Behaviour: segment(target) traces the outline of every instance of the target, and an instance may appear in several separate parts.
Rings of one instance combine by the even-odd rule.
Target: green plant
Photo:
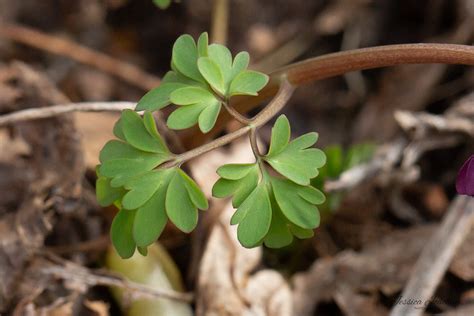
[[[319,215],[316,205],[324,202],[324,195],[310,185],[310,180],[318,175],[318,169],[325,164],[325,155],[320,149],[310,148],[317,140],[317,133],[308,133],[290,142],[290,124],[285,116],[280,116],[273,127],[270,149],[266,155],[261,154],[256,144],[256,129],[274,115],[273,110],[249,120],[230,107],[230,99],[236,95],[255,96],[268,82],[268,75],[246,69],[249,63],[249,55],[245,51],[238,54],[233,58],[227,47],[217,44],[208,45],[207,33],[202,33],[196,44],[190,35],[179,36],[173,47],[171,69],[164,77],[161,85],[144,95],[137,105],[136,111],[144,111],[143,117],[133,110],[124,110],[114,129],[114,134],[118,139],[109,141],[100,152],[100,164],[97,169],[98,178],[96,188],[99,203],[104,206],[114,204],[120,209],[113,221],[111,229],[111,239],[120,256],[127,258],[132,256],[136,248],[145,256],[147,247],[159,237],[168,219],[179,229],[188,233],[197,225],[198,209],[204,210],[208,208],[208,202],[198,185],[180,168],[184,162],[204,152],[223,145],[222,138],[203,151],[191,151],[178,155],[171,153],[157,130],[152,111],[159,110],[171,104],[177,105],[177,109],[168,116],[167,127],[174,129],[185,129],[197,124],[204,134],[213,128],[222,107],[247,126],[241,130],[249,134],[256,159],[256,163],[227,165],[220,167],[217,172],[222,177],[213,187],[213,195],[217,197],[233,196],[233,204],[237,209],[230,224],[238,224],[238,238],[244,247],[253,247],[263,243],[270,247],[281,247],[291,242],[293,235],[302,239],[313,235],[312,229],[319,225]]]
[[[311,185],[323,191],[324,183],[328,180],[333,180],[339,178],[343,172],[358,165],[366,162],[371,159],[376,148],[375,144],[369,143],[361,143],[350,146],[346,151],[339,145],[333,145],[325,147],[324,150],[327,158],[327,162],[320,170],[319,176],[311,180]],[[323,213],[329,214],[338,208],[344,196],[344,192],[337,191],[333,192],[327,193],[327,199],[319,208],[322,214]]]
[[[207,33],[203,33],[197,43],[188,35],[180,36],[174,46],[170,72],[164,77],[161,85],[147,93],[139,102],[136,111],[144,110],[143,118],[133,111],[124,111],[113,132],[118,139],[108,142],[102,151],[98,168],[97,195],[101,205],[115,204],[120,210],[112,224],[111,233],[112,241],[120,256],[126,258],[132,256],[136,248],[145,255],[148,246],[160,236],[168,218],[185,233],[196,227],[198,209],[207,209],[207,201],[198,186],[181,168],[182,164],[204,153],[224,145],[248,133],[256,159],[254,164],[224,166],[218,169],[221,178],[214,188],[214,195],[223,196],[232,195],[236,212],[232,219],[232,224],[238,224],[238,238],[244,246],[251,247],[264,243],[268,246],[279,247],[290,242],[293,236],[302,238],[310,236],[320,220],[316,205],[325,202],[322,193],[310,185],[310,180],[315,177],[325,161],[324,152],[311,148],[317,140],[316,134],[306,134],[289,143],[289,124],[284,116],[280,117],[273,128],[272,141],[269,152],[265,155],[260,154],[256,141],[256,130],[278,113],[287,102],[298,85],[352,71],[408,63],[449,63],[474,64],[474,49],[470,46],[438,44],[411,44],[369,48],[317,57],[288,66],[272,74],[271,80],[264,74],[246,70],[249,60],[247,52],[240,53],[233,59],[227,48],[216,44],[208,45]],[[222,130],[222,123],[216,126],[216,120],[223,106],[222,122],[232,117],[244,125],[239,129],[181,154],[171,153],[157,131],[151,112],[160,109],[172,103],[179,107],[168,118],[167,125],[174,129],[184,129],[197,124],[202,132],[214,135]],[[230,105],[230,99],[236,95],[250,96],[233,103],[239,109],[243,103],[248,111],[266,98],[274,96],[268,105],[252,119],[245,118]]]
[[[168,8],[171,4],[171,0],[153,0],[153,3],[161,9],[163,10]]]

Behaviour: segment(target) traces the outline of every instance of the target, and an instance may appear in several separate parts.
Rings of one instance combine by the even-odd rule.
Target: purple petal
[[[456,182],[456,189],[458,194],[465,195],[474,196],[474,155],[472,155],[463,165],[460,170]]]

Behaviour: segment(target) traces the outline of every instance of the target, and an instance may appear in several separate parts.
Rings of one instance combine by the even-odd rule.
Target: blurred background
[[[474,232],[469,225],[456,223],[446,233],[443,218],[451,212],[471,224],[472,220],[461,213],[455,190],[456,174],[463,163],[474,151],[474,68],[454,65],[410,65],[356,72],[299,87],[284,110],[292,123],[292,137],[314,130],[320,134],[317,146],[326,150],[328,164],[312,185],[325,189],[328,200],[320,209],[323,220],[312,239],[297,240],[284,249],[244,249],[236,242],[234,228],[228,227],[229,202],[211,199],[211,210],[202,216],[197,230],[188,236],[169,224],[147,258],[137,254],[128,261],[119,259],[110,245],[108,231],[116,209],[99,207],[95,199],[95,172],[100,148],[112,137],[112,128],[119,115],[117,111],[71,113],[39,119],[18,121],[5,116],[17,111],[80,102],[137,101],[144,93],[159,84],[159,78],[169,71],[172,45],[178,36],[187,32],[195,38],[204,30],[226,42],[233,54],[246,49],[251,55],[251,68],[268,73],[292,62],[329,53],[379,45],[426,42],[472,44],[474,37],[474,1],[470,0],[311,0],[182,0],[162,9],[151,0],[22,0],[16,1],[0,0],[0,315],[276,315],[386,315],[397,305],[423,305],[418,313],[452,315],[474,315]],[[434,293],[420,302],[408,302],[400,295],[409,281],[416,283],[415,265],[437,234],[445,233],[433,261],[451,248],[454,254],[433,286]],[[208,194],[216,178],[214,170],[224,162],[250,159],[247,143],[238,142],[190,163],[189,169]],[[271,123],[259,130],[262,147],[269,144],[271,127]],[[182,149],[175,134],[168,137],[171,148]],[[232,121],[225,126],[229,132],[238,126]],[[177,134],[188,140],[193,134]]]

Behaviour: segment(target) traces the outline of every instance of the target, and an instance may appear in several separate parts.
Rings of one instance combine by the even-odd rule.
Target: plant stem
[[[229,134],[227,134],[212,141],[182,154],[176,156],[174,160],[168,162],[161,165],[160,168],[168,168],[177,165],[179,165],[189,160],[227,144],[264,124],[274,116],[278,112],[282,109],[292,95],[294,88],[285,78],[283,81],[278,92],[273,100],[256,116],[250,120],[249,124]]]
[[[252,150],[257,161],[260,159],[261,154],[258,147],[257,138],[256,128],[255,127],[250,129],[249,138]]]
[[[245,113],[253,109],[266,99],[275,95],[281,81],[281,76],[285,76],[292,85],[296,86],[340,75],[349,72],[405,64],[421,64],[432,63],[453,64],[474,65],[474,47],[466,45],[442,44],[411,44],[391,45],[365,48],[329,54],[309,59],[289,65],[270,74],[270,81],[265,88],[260,91],[258,97],[240,97],[231,105],[241,113]],[[222,115],[215,127],[206,137],[211,137],[219,133],[230,119],[230,115]],[[205,141],[204,137],[196,136],[193,132],[193,139],[184,140],[186,144],[197,145]]]
[[[212,17],[211,32],[211,40],[213,43],[217,43],[225,45],[227,41],[228,23],[229,4],[229,0],[214,0],[213,3]]]
[[[241,123],[245,125],[249,125],[251,122],[251,120],[241,114],[237,111],[231,106],[229,105],[227,101],[223,101],[222,103],[224,107],[231,116],[235,119]]]

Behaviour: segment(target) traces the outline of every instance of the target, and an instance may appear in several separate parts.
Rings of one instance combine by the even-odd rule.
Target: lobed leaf
[[[178,71],[187,77],[199,82],[204,82],[204,79],[200,73],[197,67],[198,52],[196,45],[193,38],[189,35],[181,35],[176,41],[173,46],[172,55],[172,64],[176,69]]]
[[[198,103],[200,104],[196,104],[183,106],[171,113],[167,120],[167,126],[172,129],[179,130],[188,128],[194,125],[198,122],[199,116],[203,110],[207,106],[204,104]]]
[[[292,181],[300,185],[309,185],[311,179],[317,176],[319,172],[318,169],[325,165],[326,159],[324,152],[315,148],[308,148],[316,142],[318,137],[317,133],[309,133],[301,136],[288,143],[288,141],[291,133],[289,123],[286,117],[282,115],[277,120],[272,130],[270,149],[268,153],[264,158],[272,167],[282,175]]]
[[[239,53],[235,56],[232,66],[230,80],[233,80],[236,76],[247,68],[249,64],[250,57],[248,53],[249,52],[244,51]]]
[[[300,193],[305,187],[284,179],[277,179],[273,178],[271,182],[276,201],[285,217],[297,226],[307,229],[313,229],[319,226],[320,217],[318,209],[314,205],[306,199],[302,197]]]
[[[108,178],[99,176],[96,183],[96,196],[100,206],[108,206],[112,204],[119,199],[125,194],[125,190],[121,188],[116,188],[112,187]]]
[[[133,227],[133,237],[137,245],[138,246],[145,247],[151,244],[158,239],[166,225],[167,219],[165,204],[167,185],[166,179],[164,179],[162,184],[148,201],[137,210]]]
[[[209,84],[209,85],[221,94],[221,95],[225,95],[226,89],[223,74],[220,68],[213,60],[208,57],[200,57],[198,60],[198,68],[200,72],[205,79]]]
[[[170,98],[170,94],[177,89],[185,87],[186,85],[182,83],[173,82],[171,83],[162,83],[157,87],[151,90],[144,95],[139,101],[135,109],[137,111],[144,111],[142,110],[155,111],[161,109],[165,107],[171,103]]]
[[[202,132],[205,133],[209,132],[214,126],[217,120],[221,108],[221,104],[219,101],[215,100],[215,101],[207,106],[200,114],[198,120],[199,127]]]
[[[238,239],[243,246],[249,248],[254,247],[261,243],[261,242],[269,230],[272,217],[272,213],[269,196],[265,185],[258,185],[245,201],[240,206],[232,217],[231,222],[232,225],[239,224],[237,229]]]
[[[234,78],[230,84],[229,95],[249,95],[256,96],[261,89],[268,83],[269,77],[265,74],[254,71],[247,70],[241,72]]]
[[[158,140],[151,135],[147,130],[140,116],[135,112],[131,110],[124,110],[121,117],[123,134],[124,134],[126,139],[129,144],[138,149],[146,152],[159,153],[164,153],[168,152],[167,148],[162,141]]]
[[[133,238],[133,224],[135,216],[136,211],[124,210],[120,210],[117,214],[112,222],[111,229],[110,233],[112,242],[118,254],[123,258],[130,258],[134,254],[136,246],[135,242]]]

